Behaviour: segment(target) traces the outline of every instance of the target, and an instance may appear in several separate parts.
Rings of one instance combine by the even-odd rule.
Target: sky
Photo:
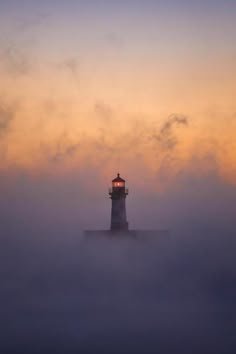
[[[235,3],[231,1],[118,1],[41,1],[11,1],[1,4],[1,55],[0,59],[1,81],[1,170],[20,168],[29,173],[42,173],[55,169],[64,174],[74,170],[83,169],[88,162],[105,178],[112,175],[114,170],[123,170],[126,175],[138,170],[137,159],[141,159],[148,175],[158,175],[166,156],[171,159],[177,159],[178,163],[169,162],[172,175],[191,167],[193,155],[200,159],[210,155],[216,161],[218,172],[225,181],[235,183],[235,147],[234,140],[235,118]],[[187,116],[188,124],[174,124],[169,133],[160,140],[157,135],[171,115]],[[201,166],[201,173],[205,173],[208,166]]]
[[[37,189],[51,190],[54,195],[56,186],[66,197],[64,216],[68,210],[68,203],[74,203],[73,207],[82,200],[89,206],[101,203],[104,208],[96,222],[106,223],[108,210],[107,190],[113,177],[119,171],[131,189],[131,211],[134,205],[138,207],[140,198],[156,198],[166,205],[166,210],[155,204],[165,215],[170,206],[172,196],[193,193],[196,184],[210,191],[208,200],[223,188],[230,189],[235,193],[236,175],[236,156],[235,133],[236,126],[235,83],[236,32],[235,27],[236,6],[234,1],[118,1],[9,1],[0,3],[0,170],[2,182],[0,187],[10,194],[17,188],[19,193],[35,194],[28,197],[33,201],[36,197]],[[71,202],[67,189],[76,191],[78,199]],[[135,224],[144,210],[131,214]],[[92,214],[96,214],[97,206],[90,209]],[[28,190],[23,183],[34,186]]]
[[[0,332],[0,351],[6,353],[67,352],[100,353],[123,352],[124,347],[135,353],[159,352],[166,353],[235,353],[235,275],[236,135],[236,2],[232,0],[119,0],[40,0],[0,0],[0,269],[1,317],[4,325]],[[133,229],[168,229],[171,237],[166,240],[157,239],[155,245],[126,243],[97,243],[89,251],[81,241],[83,229],[107,229],[110,225],[111,202],[107,191],[118,171],[125,180],[130,192],[126,200],[129,225]]]

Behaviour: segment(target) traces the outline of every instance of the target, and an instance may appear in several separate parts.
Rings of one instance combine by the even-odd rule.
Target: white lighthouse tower
[[[109,194],[112,201],[111,218],[111,228],[110,226],[111,231],[128,231],[128,225],[126,213],[126,197],[128,194],[128,189],[125,188],[125,180],[121,178],[119,173],[118,173],[116,178],[112,180],[112,188],[109,189]]]

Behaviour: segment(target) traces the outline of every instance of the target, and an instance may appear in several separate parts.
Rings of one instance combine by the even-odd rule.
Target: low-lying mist
[[[161,236],[151,240],[119,239],[104,239],[84,240],[80,232],[76,235],[66,235],[56,243],[20,241],[19,239],[5,241],[1,248],[1,353],[8,353],[153,353],[233,353],[235,348],[235,317],[236,273],[235,248],[236,244],[234,234],[228,233],[224,234],[172,233],[167,237]]]
[[[27,353],[155,353],[234,353],[236,346],[235,326],[236,300],[236,268],[235,251],[236,247],[234,209],[235,193],[234,188],[207,181],[203,183],[185,183],[183,187],[173,188],[156,199],[135,193],[128,198],[128,218],[132,228],[157,228],[160,223],[169,229],[169,236],[158,235],[150,239],[109,239],[97,237],[84,240],[82,227],[84,219],[90,228],[105,228],[98,220],[109,222],[110,204],[106,197],[95,195],[94,200],[81,189],[75,190],[76,183],[61,183],[57,181],[21,181],[2,184],[0,207],[1,217],[0,231],[1,313],[0,352],[4,354]]]

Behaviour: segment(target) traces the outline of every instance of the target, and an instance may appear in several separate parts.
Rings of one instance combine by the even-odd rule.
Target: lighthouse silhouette
[[[130,230],[129,225],[127,220],[126,209],[126,198],[129,193],[128,189],[126,187],[124,179],[120,177],[119,172],[116,177],[112,181],[112,186],[109,191],[110,198],[112,202],[111,211],[111,221],[109,230],[85,230],[84,233],[85,236],[98,236],[116,238],[132,237],[133,238],[145,238],[149,236],[165,235],[169,232],[166,230]]]
[[[112,201],[111,218],[111,228],[110,226],[111,231],[128,231],[128,225],[126,213],[126,198],[128,194],[128,189],[125,188],[125,180],[121,178],[119,173],[118,173],[116,178],[112,180],[112,188],[109,189],[109,194]]]

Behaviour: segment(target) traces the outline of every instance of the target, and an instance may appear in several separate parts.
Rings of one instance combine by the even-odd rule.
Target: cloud
[[[175,133],[174,132],[174,128],[177,126],[187,126],[189,121],[188,117],[183,115],[179,115],[173,114],[168,117],[168,118],[163,124],[160,129],[158,133],[153,134],[152,139],[154,139],[159,145],[163,150],[173,150],[176,146],[178,144],[178,140]]]
[[[38,13],[40,14],[36,14],[33,16],[25,18],[17,18],[16,21],[16,30],[20,32],[24,32],[32,29],[33,28],[40,26],[40,25],[45,23],[45,22],[49,17],[51,15],[44,13]]]
[[[70,57],[62,61],[62,63],[58,66],[61,68],[62,68],[66,69],[69,74],[71,74],[72,78],[78,83],[79,79],[79,59],[76,57]]]
[[[125,43],[123,38],[122,37],[122,36],[115,32],[110,32],[106,34],[104,38],[107,44],[111,47],[115,49],[120,49],[124,48]]]
[[[0,138],[4,136],[9,130],[12,119],[13,121],[14,116],[14,112],[12,108],[7,106],[2,103],[0,103]]]
[[[41,148],[41,151],[45,157],[46,157],[49,162],[57,163],[61,163],[65,162],[66,159],[69,158],[73,157],[77,152],[81,144],[78,142],[71,142],[66,133],[64,133],[52,144],[53,143],[49,144],[42,143],[40,144]]]
[[[0,101],[0,163],[0,170],[5,167],[4,166],[5,161],[7,164],[7,162],[8,140],[7,140],[9,133],[12,121],[13,121],[15,114],[15,107],[6,104]]]
[[[96,102],[94,106],[94,110],[97,117],[99,117],[104,124],[111,123],[111,119],[113,115],[113,111],[110,106],[102,102]]]
[[[19,44],[17,45],[13,43],[8,43],[0,52],[0,65],[3,67],[4,71],[13,76],[23,76],[27,75],[31,72],[32,68],[32,64],[26,49],[22,48],[23,47],[19,48]]]

